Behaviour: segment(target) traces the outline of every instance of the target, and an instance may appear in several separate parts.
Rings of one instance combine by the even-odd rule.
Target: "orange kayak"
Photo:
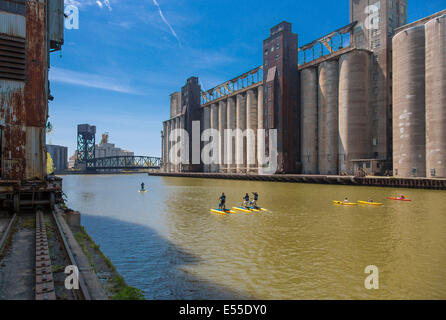
[[[394,197],[388,197],[387,199],[391,200],[400,201],[405,201],[409,202],[413,200],[411,200],[406,198],[402,199],[404,198]]]

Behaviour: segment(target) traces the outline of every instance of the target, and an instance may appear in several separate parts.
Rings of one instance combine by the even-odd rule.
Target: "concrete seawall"
[[[371,186],[378,187],[407,188],[429,189],[436,190],[446,190],[446,179],[407,178],[383,177],[364,177],[346,176],[324,175],[260,175],[213,173],[148,173],[152,176],[177,177],[202,178],[217,179],[242,180],[276,182],[305,183],[323,184],[344,185]]]

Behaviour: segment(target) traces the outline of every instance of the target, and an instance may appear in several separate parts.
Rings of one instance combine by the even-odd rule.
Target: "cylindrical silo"
[[[175,138],[175,157],[174,172],[178,172],[180,171],[179,169],[181,161],[180,157],[179,159],[180,145],[180,137],[178,133],[180,128],[180,119],[178,116],[175,120],[175,130],[176,132],[174,136]]]
[[[211,138],[216,140],[217,141],[212,140],[212,142],[215,147],[212,151],[213,152],[212,157],[214,160],[211,165],[211,172],[218,172],[219,170],[219,138],[215,137]],[[219,126],[218,116],[219,112],[217,104],[212,104],[211,107],[210,113],[210,117],[211,129],[216,130],[218,130]]]
[[[342,55],[339,61],[339,171],[352,175],[356,174],[352,160],[367,159],[371,157],[371,152],[372,143],[370,135],[370,129],[368,113],[369,108],[369,73],[370,55],[365,51],[361,50],[357,50],[346,54]]]
[[[165,157],[164,168],[166,172],[168,172],[169,156],[169,123],[167,120],[165,123],[166,128],[165,133]]]
[[[165,167],[167,172],[171,172],[171,160],[170,162],[171,154],[170,156],[171,148],[170,136],[171,132],[171,120],[170,120],[166,122],[166,154],[167,156],[166,161],[166,165]]]
[[[301,127],[302,129],[301,134],[302,174],[318,174],[318,91],[317,68],[312,67],[301,70]]]
[[[238,132],[236,139],[236,161],[237,173],[241,173],[246,171],[246,137],[241,133],[244,133],[247,125],[246,120],[246,94],[238,94],[236,98],[236,125]]]
[[[225,150],[226,162],[228,163],[227,168],[228,172],[232,173],[236,173],[236,157],[235,159],[236,154],[235,150],[236,140],[231,134],[227,135],[225,132],[225,136],[229,139],[226,140]],[[234,97],[229,97],[227,101],[227,125],[228,133],[232,133],[236,130],[237,121],[236,120],[236,105]]]
[[[426,37],[426,149],[427,176],[431,177],[446,178],[446,14],[430,21],[425,25]]]
[[[257,151],[256,145],[257,127],[258,117],[257,113],[258,111],[257,92],[254,90],[247,90],[247,130],[248,128],[247,137],[247,170],[252,173],[255,172],[256,167],[256,149]]]
[[[183,115],[181,116],[180,117],[180,124],[179,128],[181,129],[181,161],[179,165],[179,172],[182,172],[183,164],[186,165],[188,160],[186,156],[186,137],[184,133],[185,125],[185,116]]]
[[[338,174],[338,115],[338,86],[339,82],[338,61],[325,61],[320,64],[318,72],[319,77],[318,81],[319,85],[318,96],[318,141],[319,145],[318,160],[318,165],[320,174],[324,174],[333,175]]]
[[[167,122],[163,122],[163,132],[162,151],[162,156],[163,170],[166,170],[167,158],[168,157],[167,152],[167,143],[168,139],[167,128]]]
[[[393,39],[393,127],[394,175],[404,177],[426,177],[426,138],[425,123],[426,119],[425,108],[425,29],[424,25],[420,25],[402,31],[395,35]]]
[[[173,144],[171,140],[170,139],[172,134],[173,126],[173,120],[169,120],[168,125],[168,147],[169,153],[167,165],[167,170],[168,172],[172,172],[172,146]]]
[[[264,129],[264,99],[263,90],[264,90],[263,86],[259,86],[258,89],[258,113],[257,111],[258,119],[258,131],[260,128],[260,130]],[[264,160],[264,152],[260,152],[266,149],[265,142],[265,140],[259,140],[259,136],[258,134],[256,135],[257,139],[257,143],[256,141],[257,148],[257,152],[258,154],[256,155],[257,159],[258,167],[262,167]],[[263,147],[260,146],[260,144],[263,144]]]
[[[219,102],[218,113],[219,123],[218,127],[219,133],[219,157],[220,171],[223,172],[227,172],[227,167],[226,165],[224,148],[225,144],[225,140],[224,133],[225,135],[225,130],[227,127],[227,118],[226,101],[221,101]]]
[[[202,130],[204,131],[210,129],[210,107],[208,106],[203,108],[203,126]],[[203,166],[203,171],[206,172],[210,172],[210,166],[209,159],[209,155],[205,156],[205,159],[201,159],[204,161]],[[208,142],[204,142],[203,145],[203,147],[208,144]]]

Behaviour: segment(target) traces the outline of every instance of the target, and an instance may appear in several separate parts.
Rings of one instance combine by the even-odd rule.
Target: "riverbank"
[[[99,247],[80,224],[80,213],[67,209],[63,202],[56,205],[53,211],[49,210],[23,211],[13,216],[6,212],[0,212],[0,300],[138,300],[143,300],[144,296],[140,290],[127,285],[109,258],[105,256]],[[67,267],[75,265],[79,271],[79,290],[71,290],[66,287]],[[43,285],[47,286],[46,293],[42,293]]]
[[[293,183],[331,184],[332,185],[350,185],[376,187],[405,188],[440,190],[446,190],[446,179],[409,178],[383,177],[372,176],[368,177],[343,176],[327,175],[293,175],[289,174],[273,175],[240,174],[224,173],[174,173],[152,172],[148,175],[154,176],[175,177],[204,178],[211,179],[245,180],[252,181],[286,182]]]
[[[142,292],[138,289],[127,285],[124,279],[118,272],[116,268],[108,257],[102,252],[100,248],[80,223],[80,213],[66,208],[63,209],[59,207],[56,208],[57,214],[61,215],[66,222],[68,227],[72,234],[68,236],[68,240],[76,241],[79,246],[77,249],[78,264],[82,265],[83,270],[88,269],[92,270],[99,281],[101,287],[108,299],[115,300],[145,300]]]

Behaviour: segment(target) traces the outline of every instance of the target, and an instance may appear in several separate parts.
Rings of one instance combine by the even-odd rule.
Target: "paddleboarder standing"
[[[252,202],[252,206],[255,208],[257,208],[257,203],[259,196],[257,192],[252,192],[252,193],[254,197]]]
[[[226,197],[224,193],[222,193],[222,195],[220,197],[220,201],[219,208],[220,210],[224,210],[225,212],[226,208],[225,206],[226,198]]]

